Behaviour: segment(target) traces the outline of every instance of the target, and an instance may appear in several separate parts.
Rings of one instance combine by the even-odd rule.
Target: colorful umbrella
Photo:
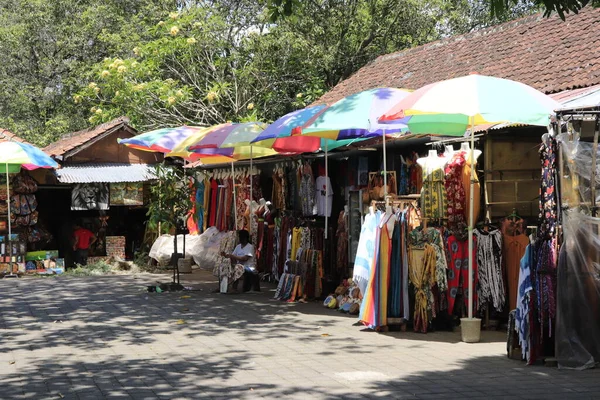
[[[207,127],[183,126],[171,128],[163,128],[137,135],[131,138],[123,139],[118,139],[119,143],[138,150],[168,153],[172,151],[176,146],[188,138],[192,136],[198,137],[207,133]],[[214,155],[229,155],[232,151],[222,150],[214,151]]]
[[[0,142],[0,165],[4,166],[6,177],[6,181],[8,213],[8,235],[9,241],[12,234],[11,217],[11,208],[9,179],[8,172],[19,172],[21,167],[28,170],[40,168],[57,168],[58,164],[50,157],[37,147],[27,143],[8,141]],[[8,246],[9,250],[9,258],[10,274],[7,276],[13,276],[12,265],[12,246]]]
[[[338,101],[321,113],[312,118],[302,129],[302,134],[335,140],[376,137],[384,134],[396,134],[407,131],[406,121],[397,121],[392,124],[379,124],[378,118],[384,110],[389,109],[410,94],[408,90],[392,88],[375,88],[351,95]]]
[[[408,131],[404,120],[388,124],[380,124],[378,118],[384,109],[386,110],[410,94],[408,90],[392,88],[375,88],[348,96],[338,101],[316,116],[302,128],[302,135],[319,137],[334,140],[346,140],[356,138],[366,138],[383,136],[384,185],[387,195],[387,185],[385,137],[388,134],[396,134]],[[326,161],[326,175],[328,172],[328,166]],[[327,231],[327,218],[326,220],[326,233]],[[326,143],[326,154],[328,149]]]
[[[395,104],[379,118],[379,122],[396,124],[399,120],[404,121],[410,117],[407,124],[411,134],[429,133],[462,136],[469,126],[505,122],[544,126],[549,123],[549,115],[560,105],[556,101],[535,89],[522,83],[501,78],[472,74],[467,76],[434,83],[423,87]]]
[[[222,124],[211,127],[201,135],[192,135],[175,147],[167,156],[178,155],[185,155],[185,157],[192,160],[202,157],[201,162],[202,165],[208,165],[221,164],[222,160],[215,158],[213,152],[216,150],[223,150],[232,152],[228,156],[232,165],[232,170],[234,161],[246,160],[249,159],[251,168],[253,159],[275,155],[278,153],[270,148],[260,146],[254,146],[252,142],[264,129],[266,125],[259,122],[250,122],[237,124],[231,123]],[[254,184],[250,175],[250,185]],[[237,208],[234,210],[237,216]]]
[[[467,76],[434,83],[421,88],[399,102],[380,118],[380,122],[394,122],[411,115],[408,125],[411,133],[450,134],[449,131],[456,131],[455,135],[462,136],[468,126],[472,128],[477,125],[504,122],[543,126],[547,126],[550,121],[550,116],[560,105],[555,100],[531,87],[519,82],[494,77],[472,74]],[[468,317],[473,318],[473,241],[469,240],[469,274]],[[474,172],[475,168],[471,168],[469,234],[473,231]],[[471,160],[473,159],[474,143],[474,134],[471,128]],[[463,128],[457,129],[457,124],[464,124]]]
[[[280,153],[287,154],[295,154],[309,152],[314,152],[327,147],[330,150],[349,144],[356,140],[337,140],[324,139],[313,136],[302,135],[302,126],[310,122],[320,114],[327,109],[327,105],[316,105],[318,106],[309,107],[291,112],[280,118],[271,124],[262,132],[257,136],[253,143],[258,145],[271,147]]]

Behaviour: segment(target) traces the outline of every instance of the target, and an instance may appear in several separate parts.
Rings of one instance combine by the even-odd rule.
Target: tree
[[[566,15],[570,12],[577,13],[584,7],[590,4],[595,7],[600,7],[600,0],[535,0],[531,3],[537,7],[545,10],[545,16],[548,16],[555,12],[564,20]],[[270,18],[274,23],[282,18],[291,16],[302,3],[298,0],[269,0],[269,6]],[[486,4],[485,8],[490,11],[490,17],[503,19],[506,14],[510,15],[515,7],[519,8],[522,2],[519,0],[486,0]]]
[[[75,97],[76,101],[86,105],[91,110],[90,123],[98,123],[126,113],[141,130],[167,125],[184,124],[212,124],[232,120],[260,119],[273,120],[297,107],[305,105],[379,55],[431,41],[439,37],[437,28],[440,9],[435,13],[431,11],[441,0],[425,3],[415,0],[349,0],[338,2],[315,0],[299,4],[296,14],[275,24],[269,23],[267,9],[254,1],[227,2],[222,0],[186,8],[162,18],[152,30],[153,39],[137,43],[134,57],[106,59],[93,69],[93,81]]]
[[[87,125],[85,110],[72,102],[72,95],[84,84],[87,69],[110,54],[132,51],[128,44],[140,40],[146,33],[145,27],[154,14],[178,7],[178,1],[90,0],[0,0],[0,53],[3,59],[0,65],[0,126],[10,129],[24,138],[42,146],[47,144],[63,133],[79,129]]]

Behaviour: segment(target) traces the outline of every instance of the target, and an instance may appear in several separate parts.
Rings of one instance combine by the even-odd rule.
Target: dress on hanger
[[[387,325],[387,320],[389,277],[390,266],[392,250],[392,233],[388,231],[387,223],[395,215],[392,214],[383,216],[381,222],[377,225],[374,246],[375,244],[375,253],[372,264],[368,286],[361,305],[360,316],[359,318],[362,323],[372,329]]]
[[[347,218],[346,214],[344,210],[339,213],[338,222],[336,233],[337,247],[337,260],[336,267],[338,271],[343,274],[345,273],[348,267],[348,237],[347,226],[346,222]]]
[[[469,223],[470,213],[470,195],[471,173],[471,163],[467,156],[463,169],[462,174],[462,183],[464,190],[466,198],[465,205],[465,215],[467,224]],[[480,184],[475,170],[474,177],[474,192],[473,194],[474,198],[473,215],[473,223],[475,224],[479,217],[480,211],[481,193]],[[476,168],[476,161],[475,166]]]
[[[477,238],[477,257],[479,284],[479,290],[478,294],[480,306],[480,309],[485,309],[488,301],[498,311],[502,311],[506,301],[505,296],[505,288],[503,275],[502,260],[503,244],[501,231],[497,229],[488,232],[481,229],[475,229],[474,233]]]
[[[450,162],[448,162],[445,168],[445,186],[447,202],[448,224],[449,228],[452,229],[458,224],[466,222],[465,211],[466,196],[462,180],[462,176],[465,163],[466,162],[464,152],[456,152],[453,156]]]
[[[374,256],[376,228],[380,221],[382,213],[377,210],[374,214],[368,213],[365,217],[362,227],[354,263],[353,279],[361,291],[362,294],[365,295],[367,287],[371,274],[371,267]]]
[[[213,178],[210,183],[210,193],[211,197],[209,211],[209,227],[215,226],[216,219],[217,215],[217,197],[218,185],[217,180]]]
[[[424,218],[433,219],[443,219],[447,217],[447,206],[446,191],[444,185],[445,174],[444,171],[444,164],[438,159],[432,160],[426,158],[425,164],[422,170],[423,175],[423,184],[421,194],[421,201],[423,214]]]
[[[513,310],[517,307],[518,288],[518,284],[520,268],[520,262],[525,253],[527,245],[530,243],[529,238],[517,227],[522,226],[522,220],[517,221],[516,223],[509,220],[509,223],[503,225],[503,255],[508,296],[509,311]]]
[[[448,284],[449,288],[448,293],[448,299],[449,313],[453,313],[457,314],[458,310],[455,312],[456,298],[462,293],[464,305],[464,310],[468,310],[468,299],[469,295],[468,291],[469,283],[468,273],[469,267],[469,253],[468,249],[469,245],[467,238],[460,238],[454,235],[450,235],[447,240],[447,250],[449,255]],[[474,279],[473,286],[474,290],[473,297],[474,312],[478,306],[478,269],[476,253],[477,245],[476,239],[474,236],[473,257],[473,269]]]

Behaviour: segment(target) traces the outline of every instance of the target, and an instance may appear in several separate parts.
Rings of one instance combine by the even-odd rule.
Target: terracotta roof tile
[[[128,117],[123,116],[92,128],[67,134],[57,141],[44,148],[44,151],[51,156],[61,156],[70,151],[92,140],[106,132],[115,128],[121,125],[128,125],[130,121]]]
[[[25,143],[29,143],[28,142],[11,132],[5,129],[0,128],[0,142],[9,141],[13,141]]]
[[[566,22],[562,22],[558,17],[545,18],[538,14],[463,35],[451,37],[407,50],[381,56],[358,71],[351,77],[341,82],[318,101],[330,104],[348,95],[372,88],[384,86],[415,89],[437,81],[467,75],[472,72],[520,81],[546,93],[551,93],[594,85],[600,83],[600,8],[586,7],[580,13],[567,16]]]

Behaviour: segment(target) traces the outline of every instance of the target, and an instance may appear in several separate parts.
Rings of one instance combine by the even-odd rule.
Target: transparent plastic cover
[[[579,140],[569,141],[565,135],[560,135],[559,139],[563,156],[564,166],[561,197],[563,205],[567,205],[562,213],[563,240],[559,255],[557,285],[556,355],[559,367],[579,369],[593,368],[600,360],[600,218],[592,217],[592,191],[590,186],[593,161],[592,154],[593,145]],[[595,186],[600,189],[598,173],[595,178]],[[598,156],[596,163],[600,160]]]

